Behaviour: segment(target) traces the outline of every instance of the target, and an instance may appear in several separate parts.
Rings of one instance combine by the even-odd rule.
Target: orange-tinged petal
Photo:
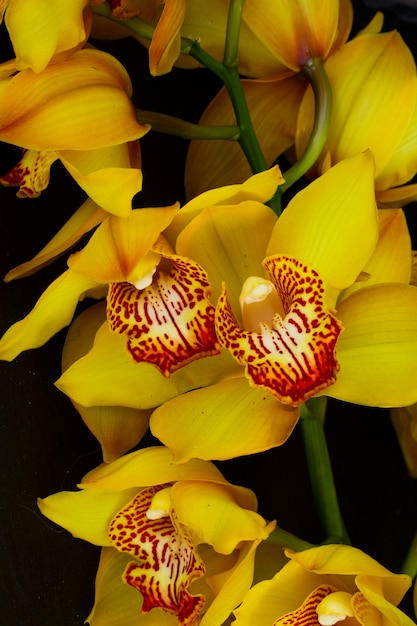
[[[126,71],[111,55],[95,50],[85,49],[75,52],[68,61],[49,65],[40,75],[26,69],[4,82],[0,97],[0,139],[32,150],[91,150],[135,140],[144,135],[149,128],[138,124],[134,107],[130,100],[130,83]]]
[[[337,314],[345,329],[338,342],[338,359],[340,367],[336,382],[325,391],[326,395],[347,401],[369,406],[391,407],[409,405],[417,401],[417,390],[414,384],[417,376],[417,287],[401,284],[382,284],[358,291],[343,301],[338,309]]]
[[[330,153],[330,163],[335,164],[343,159],[369,149],[373,152],[376,164],[376,178],[388,163],[399,144],[407,128],[414,110],[416,99],[416,88],[415,65],[410,51],[398,33],[394,31],[389,33],[361,36],[351,41],[327,60],[326,69],[332,89],[332,117],[325,151],[314,168],[314,172],[323,173],[325,154]],[[300,108],[299,117],[299,131],[296,144],[298,156],[303,153],[312,128],[314,101],[311,89],[309,89]]]
[[[373,252],[378,238],[378,218],[374,194],[374,166],[372,154],[368,151],[339,163],[298,193],[291,201],[275,225],[267,250],[267,254],[287,254],[313,266],[327,284],[342,290],[354,282]]]
[[[130,154],[130,148],[131,142],[89,151],[59,151],[60,160],[80,187],[101,207],[110,213],[123,217],[130,217],[133,197],[142,189],[142,171],[131,163]]]
[[[196,551],[185,527],[177,521],[176,515],[172,514],[151,520],[147,515],[152,497],[162,487],[150,487],[140,492],[116,514],[109,526],[109,535],[112,543],[120,552],[126,552],[136,558],[126,568],[123,578],[125,582],[138,590],[143,596],[142,612],[147,613],[152,609],[158,607],[171,614],[178,616],[178,623],[182,626],[192,625],[204,604],[204,596],[190,594],[189,587],[194,580],[203,576],[205,572],[204,564]]]
[[[176,204],[170,207],[137,209],[133,211],[129,219],[112,216],[100,225],[83,250],[69,258],[68,264],[76,272],[93,278],[98,282],[107,283],[128,281],[134,283],[146,276],[158,263],[160,255],[150,251],[161,232],[171,221],[180,207]]]
[[[265,266],[269,273],[282,303],[283,313],[276,311],[273,317],[260,322],[255,332],[240,329],[229,303],[225,289],[219,300],[216,310],[216,329],[219,340],[224,347],[228,349],[239,362],[245,365],[245,371],[252,385],[269,391],[278,401],[297,406],[334,382],[339,368],[335,355],[336,343],[342,327],[331,311],[327,310],[324,303],[324,285],[317,272],[312,268],[289,257],[277,256],[268,258],[265,262]]]
[[[70,323],[78,303],[87,293],[94,293],[99,286],[95,281],[76,274],[69,269],[54,281],[43,293],[30,313],[23,319],[12,325],[5,333],[0,341],[0,359],[11,361],[22,351],[42,346],[56,333]]]
[[[151,284],[142,290],[127,282],[110,284],[107,300],[107,316],[111,330],[123,334],[127,341],[127,348],[136,363],[143,362],[151,363],[157,367],[163,376],[169,377],[171,373],[196,359],[221,353],[221,347],[217,339],[214,324],[214,306],[208,301],[211,291],[206,272],[196,263],[187,258],[174,255],[166,255],[165,259],[170,265],[167,271],[159,269]]]
[[[152,415],[150,424],[152,433],[173,451],[177,463],[182,463],[193,458],[225,460],[239,456],[264,451],[280,445],[288,438],[298,420],[298,410],[283,406],[263,390],[251,388],[244,377],[224,381],[206,388],[191,391],[161,405]],[[172,415],[177,416],[174,421]]]
[[[185,14],[186,5],[185,0],[165,0],[162,12],[155,30],[149,49],[149,64],[151,75],[160,75],[169,72],[178,57],[180,53],[180,31]]]
[[[182,464],[175,463],[172,452],[163,446],[154,446],[135,451],[118,459],[110,464],[103,464],[89,472],[83,479],[79,487],[89,490],[93,489],[118,491],[140,486],[145,487],[159,485],[184,480],[196,480],[207,481],[230,485],[213,463],[198,459],[192,459]]]
[[[11,0],[7,4],[5,23],[11,38],[16,57],[17,66],[20,70],[30,66],[36,73],[43,71],[51,59],[57,53],[74,48],[85,40],[87,36],[83,16],[83,10],[90,4],[88,0],[56,0],[52,3],[45,0],[37,3],[36,17],[33,13],[33,6],[29,0]]]
[[[254,81],[242,80],[242,86],[250,113],[253,126],[266,162],[269,165],[294,143],[298,108],[308,83],[293,77],[286,80],[258,80]],[[195,141],[191,142],[187,157],[185,176],[186,197],[191,198],[209,189],[238,182],[242,182],[250,176],[251,170],[240,146],[236,141]],[[200,120],[201,124],[211,125],[236,123],[228,92],[223,88],[210,103]]]
[[[178,237],[176,247],[177,252],[193,258],[207,271],[213,291],[213,302],[220,296],[222,280],[226,282],[233,305],[237,305],[242,284],[250,275],[259,275],[263,273],[262,262],[271,232],[277,221],[277,217],[270,208],[253,199],[232,205],[209,207],[194,218]]]
[[[4,279],[7,282],[19,278],[31,275],[35,272],[51,262],[76,243],[81,237],[103,221],[107,217],[107,213],[88,198],[75,212],[59,231],[37,255],[30,260],[14,268],[7,273]]]
[[[353,606],[356,618],[360,621],[364,613],[366,617],[370,613],[375,624],[381,624],[381,615],[385,618],[386,622],[398,626],[411,626],[414,622],[396,606],[402,599],[405,593],[411,587],[411,579],[406,574],[392,575],[384,578],[367,575],[361,575],[356,577],[356,584],[362,593],[354,595]],[[372,623],[370,619],[364,623]]]
[[[389,189],[376,191],[376,196],[378,203],[383,207],[390,207],[394,208],[403,207],[408,204],[417,200],[417,183]]]
[[[250,0],[244,4],[243,18],[245,22],[265,45],[292,70],[296,72],[312,57],[325,58],[329,53],[335,40],[338,31],[339,11],[339,3],[331,0],[284,0],[278,4],[272,0],[266,3],[261,12],[256,0]],[[285,22],[285,29],[279,29],[271,28],[271,23],[279,24]]]
[[[55,384],[62,391],[75,401],[86,406],[126,406],[141,409],[154,407],[180,394],[215,383],[231,375],[236,375],[241,368],[227,351],[223,351],[220,355],[204,359],[199,359],[173,373],[169,379],[165,379],[152,364],[134,363],[126,348],[125,338],[109,329],[106,321],[97,332],[93,349],[86,355],[73,364],[60,378]]]
[[[78,491],[74,492],[64,491],[56,493],[43,499],[38,499],[38,506],[44,515],[70,532],[76,537],[81,538],[95,545],[112,546],[108,533],[109,523],[114,516],[137,492],[137,487],[118,491],[110,490]]]

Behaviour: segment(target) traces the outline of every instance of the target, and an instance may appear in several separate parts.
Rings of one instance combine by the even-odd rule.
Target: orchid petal
[[[161,232],[171,221],[178,210],[178,204],[169,207],[137,209],[133,211],[128,219],[113,216],[101,224],[84,248],[69,259],[68,264],[76,272],[94,278],[98,282],[107,283],[128,281],[134,283],[150,272],[158,263],[160,255],[150,251]]]
[[[65,491],[56,493],[43,499],[38,499],[38,505],[42,513],[51,520],[72,533],[74,537],[78,537],[95,545],[106,546],[112,546],[108,533],[109,523],[114,516],[139,490],[135,488],[115,491],[106,489],[73,492]]]
[[[216,309],[216,329],[219,340],[224,347],[228,349],[239,362],[245,365],[245,371],[252,385],[268,391],[279,401],[297,406],[334,382],[339,368],[335,355],[336,343],[341,330],[341,325],[331,312],[325,308],[323,283],[318,274],[314,269],[286,256],[277,256],[266,259],[265,266],[273,281],[283,307],[283,316],[277,310],[272,318],[261,321],[254,332],[240,329],[224,290]]]
[[[130,83],[124,68],[111,55],[96,50],[84,49],[74,53],[68,61],[49,65],[41,74],[35,74],[30,70],[24,70],[6,81],[0,96],[0,139],[33,150],[92,150],[135,140],[144,135],[149,128],[138,124],[134,107],[129,98]]]
[[[25,150],[19,162],[6,174],[0,178],[0,184],[6,187],[19,186],[17,197],[22,198],[28,197],[33,198],[39,197],[40,193],[48,186],[50,178],[50,167],[58,158],[58,154],[54,152],[42,151]]]
[[[154,446],[135,451],[116,460],[109,464],[103,464],[89,472],[83,479],[79,487],[88,490],[125,490],[135,486],[149,487],[184,480],[198,480],[230,485],[215,466],[216,465],[200,459],[194,459],[182,464],[175,463],[172,452],[163,446]]]
[[[74,314],[75,309],[78,303],[86,294],[100,286],[94,281],[76,274],[68,269],[52,283],[41,296],[32,310],[25,318],[12,325],[5,333],[0,341],[0,359],[12,361],[20,352],[42,346],[56,333],[69,324]]]
[[[254,81],[242,80],[242,86],[246,99],[255,133],[259,141],[266,163],[271,164],[294,143],[298,109],[307,84],[291,76],[288,80],[258,80]],[[235,141],[192,141],[188,150],[185,177],[186,197],[193,198],[204,191],[217,187],[243,181],[250,176],[251,170],[239,144]],[[224,87],[210,103],[200,120],[201,124],[210,125],[223,124],[235,125],[235,118],[227,92]],[[281,115],[276,115],[278,109]]]
[[[403,207],[408,204],[417,200],[417,184],[410,184],[390,189],[376,191],[376,199],[381,206],[394,208]]]
[[[89,0],[55,0],[52,4],[45,0],[37,3],[36,17],[33,15],[31,3],[26,0],[12,0],[7,6],[5,22],[13,44],[18,69],[29,67],[35,72],[43,71],[53,56],[59,52],[72,49],[83,42],[87,36],[83,16],[83,11],[89,4]]]
[[[170,271],[157,270],[157,275],[149,286],[144,289],[138,289],[130,283],[114,283],[110,285],[107,301],[107,316],[111,330],[123,334],[127,339],[127,348],[136,363],[145,362],[154,364],[164,377],[168,378],[172,372],[196,359],[221,353],[221,347],[217,340],[214,323],[214,306],[208,301],[211,291],[206,272],[196,263],[187,258],[167,254],[164,258],[172,264]]]
[[[85,406],[126,406],[141,409],[154,407],[175,396],[196,388],[209,385],[239,372],[240,367],[226,351],[207,359],[199,359],[173,373],[169,379],[165,379],[152,364],[134,363],[126,348],[126,342],[124,337],[109,330],[106,321],[97,332],[93,349],[85,356],[72,365],[55,384],[62,391],[75,401]]]
[[[107,215],[104,210],[97,206],[92,200],[88,198],[51,240],[37,255],[30,260],[14,268],[8,272],[4,279],[6,282],[33,274],[35,272],[51,262],[76,243],[81,237],[103,221]]]
[[[213,301],[217,300],[220,294],[222,281],[227,283],[232,302],[237,305],[242,283],[251,275],[259,275],[263,273],[262,263],[270,233],[277,221],[276,215],[267,207],[259,202],[253,200],[242,202],[236,205],[213,207],[209,207],[194,218],[178,237],[176,246],[177,252],[195,259],[208,272],[213,292]]]
[[[378,218],[374,194],[374,167],[372,154],[368,151],[339,163],[298,193],[291,201],[275,225],[267,250],[267,254],[287,254],[313,266],[325,282],[338,289],[342,289],[353,283],[372,254],[378,239]]]
[[[203,389],[198,389],[177,397],[161,405],[152,415],[150,423],[152,433],[161,441],[171,449],[174,454],[176,462],[181,463],[193,458],[224,460],[247,454],[257,453],[281,445],[291,433],[298,419],[298,411],[282,405],[262,390],[250,388],[245,378],[233,378]],[[177,416],[174,421],[172,415]]]
[[[149,65],[151,74],[157,76],[169,72],[178,57],[180,53],[180,30],[184,19],[186,6],[185,0],[165,0],[163,9],[155,30],[149,49]]]
[[[417,401],[417,391],[413,382],[417,376],[417,287],[401,284],[381,284],[358,291],[343,301],[338,309],[337,314],[345,329],[338,342],[338,359],[340,367],[336,382],[325,391],[326,395],[346,401],[371,406],[389,407],[398,406],[406,406]]]
[[[91,626],[118,626],[122,624],[126,626],[137,626],[142,604],[142,597],[137,591],[123,582],[122,575],[129,561],[128,556],[117,551],[112,548],[102,548],[95,584],[95,601],[94,606],[86,621]],[[175,626],[175,619],[171,616],[158,612],[158,625],[165,626]],[[146,626],[152,625],[141,615],[141,622]]]
[[[250,541],[258,539],[266,539],[269,535],[265,520],[256,512],[247,508],[243,508],[227,485],[197,481],[182,481],[173,485],[171,492],[171,503],[177,516],[185,526],[192,528],[198,539],[198,543],[206,543],[213,546],[216,552],[223,554],[231,554],[239,545],[241,541]]]
[[[127,565],[123,577],[124,581],[138,590],[143,596],[142,612],[147,613],[152,609],[158,607],[171,614],[178,615],[178,623],[182,626],[191,625],[204,605],[204,596],[190,594],[189,587],[194,580],[203,576],[205,572],[204,564],[194,546],[185,527],[177,521],[177,517],[173,513],[156,519],[148,518],[147,513],[152,497],[162,487],[150,487],[140,492],[116,514],[109,526],[109,535],[112,543],[120,552],[126,552],[136,559]]]

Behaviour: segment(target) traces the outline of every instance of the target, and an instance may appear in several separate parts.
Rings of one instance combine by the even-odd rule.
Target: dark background
[[[101,462],[100,448],[67,400],[53,385],[60,372],[60,353],[65,334],[64,330],[43,348],[22,354],[12,363],[0,363],[0,520],[2,537],[0,543],[0,623],[10,626],[75,626],[83,623],[92,606],[98,549],[72,537],[42,517],[37,509],[36,499],[64,489],[72,489],[86,472]],[[398,571],[417,526],[417,483],[408,477],[387,411],[331,402],[326,428],[342,510],[353,544],[363,549],[391,569]],[[219,464],[230,481],[253,488],[258,495],[260,512],[267,518],[276,518],[282,527],[312,542],[322,539],[311,496],[307,470],[304,462],[300,435],[298,429],[283,448],[251,457]],[[53,166],[50,187],[36,200],[20,200],[15,197],[15,190],[0,188],[1,275],[39,250],[82,202],[83,194],[58,164]],[[202,70],[194,70],[192,82],[187,71],[175,70],[165,77],[151,78],[147,72],[147,54],[132,40],[105,43],[102,47],[116,55],[125,65],[134,81],[134,100],[137,107],[170,113],[196,122],[204,107],[219,87],[218,81]],[[185,141],[155,134],[141,140],[145,184],[139,200],[141,206],[170,204],[183,198],[182,174],[187,145]],[[13,323],[24,316],[44,289],[66,267],[64,258],[32,277],[0,285],[0,335]],[[354,3],[356,13],[355,30],[364,26],[378,8],[388,6],[384,30],[397,28],[415,53],[417,49],[417,10],[399,4],[370,1]],[[4,173],[18,155],[8,146],[0,145],[0,168]],[[417,234],[416,207],[406,209],[412,232]],[[3,60],[11,56],[3,27],[1,31]],[[411,611],[409,597],[404,606]]]

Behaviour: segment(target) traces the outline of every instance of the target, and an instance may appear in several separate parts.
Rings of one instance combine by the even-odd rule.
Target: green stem
[[[284,530],[280,528],[275,528],[269,536],[267,542],[280,547],[289,549],[293,550],[297,552],[312,548],[314,545],[307,542]]]
[[[312,488],[318,514],[322,525],[327,537],[326,543],[350,543],[339,507],[327,445],[324,433],[324,416],[326,404],[326,398],[313,398],[301,407],[301,418],[300,422]]]
[[[331,118],[331,112],[332,96],[331,87],[327,75],[321,60],[317,58],[312,58],[302,67],[302,73],[309,81],[312,86],[315,100],[315,113],[313,127],[307,146],[301,158],[283,174],[285,182],[280,188],[281,193],[290,187],[306,173],[314,164],[317,160],[323,149],[327,140]]]
[[[188,139],[200,139],[213,140],[217,139],[230,140],[238,140],[239,136],[239,128],[236,126],[206,126],[185,121],[170,115],[138,109],[137,112],[138,121],[142,124],[152,124],[152,130]]]
[[[405,560],[404,561],[402,566],[400,572],[409,575],[413,579],[417,577],[417,532],[414,537]]]
[[[238,52],[241,22],[244,3],[245,0],[231,0],[229,7],[225,43],[225,47],[223,59],[223,65],[226,67],[238,67]]]

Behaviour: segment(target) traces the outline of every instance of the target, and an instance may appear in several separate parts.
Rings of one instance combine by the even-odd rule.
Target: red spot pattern
[[[147,362],[156,366],[165,377],[169,377],[172,372],[198,358],[210,356],[220,353],[221,347],[216,337],[214,319],[214,307],[208,300],[211,292],[206,273],[197,263],[183,257],[171,256],[172,267],[169,273],[158,270],[151,285],[143,290],[138,290],[130,283],[126,282],[110,284],[107,305],[107,317],[111,330],[127,335],[127,348],[136,362]]]
[[[21,159],[7,174],[0,178],[0,183],[4,186],[14,186],[19,187],[17,197],[38,197],[42,191],[48,186],[50,177],[50,166],[58,157],[52,152],[25,150]]]
[[[119,551],[131,554],[136,560],[128,564],[123,576],[125,582],[138,590],[143,596],[142,614],[158,607],[178,617],[179,626],[190,626],[198,623],[199,615],[205,601],[204,595],[191,595],[188,589],[191,583],[205,574],[205,568],[185,529],[179,524],[174,511],[168,515],[156,520],[148,520],[146,513],[156,492],[165,487],[166,485],[144,489],[114,517],[110,524],[109,535],[112,543]]]
[[[281,299],[285,315],[284,319],[277,313],[274,317],[271,325],[264,323],[260,324],[260,332],[250,332],[240,329],[224,288],[216,309],[216,330],[220,343],[231,352],[238,361],[246,366],[246,374],[254,385],[266,389],[281,402],[297,406],[334,382],[339,368],[335,355],[336,343],[342,327],[339,321],[324,305],[324,285],[317,272],[307,265],[287,256],[276,256],[265,259],[264,264]]]
[[[321,585],[312,592],[306,599],[300,608],[279,618],[274,622],[273,626],[320,626],[317,614],[317,607],[324,598],[335,591],[337,590],[329,585]]]

